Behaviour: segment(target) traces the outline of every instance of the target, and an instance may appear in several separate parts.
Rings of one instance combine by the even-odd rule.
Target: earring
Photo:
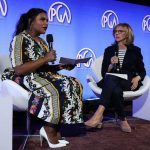
[[[29,32],[32,33],[33,31],[32,26],[29,27]]]

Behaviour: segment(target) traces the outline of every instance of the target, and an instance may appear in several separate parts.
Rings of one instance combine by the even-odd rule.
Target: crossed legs
[[[100,104],[98,108],[92,117],[87,121],[85,123],[86,126],[95,127],[97,127],[100,122],[102,121],[103,117],[104,110],[105,110],[113,101],[116,112],[118,115],[120,119],[119,123],[118,123],[122,131],[129,132],[131,132],[131,129],[126,119],[124,112],[124,104],[123,93],[123,89],[128,88],[130,84],[129,82],[114,76],[107,75],[105,79],[103,88],[101,96]]]

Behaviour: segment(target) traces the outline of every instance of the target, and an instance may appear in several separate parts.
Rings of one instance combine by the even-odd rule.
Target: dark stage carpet
[[[139,119],[133,120],[133,118],[129,118],[129,122],[132,128],[132,132],[130,133],[125,133],[121,131],[119,127],[114,123],[116,122],[105,122],[103,128],[101,129],[88,129],[83,126],[85,125],[79,125],[63,126],[62,130],[63,136],[71,143],[65,147],[61,148],[57,148],[57,150],[59,149],[64,150],[150,150],[150,122]],[[47,144],[46,141],[43,143],[43,147],[40,146],[40,139],[38,135],[36,135],[28,138],[25,148],[25,150],[46,150],[50,149]]]

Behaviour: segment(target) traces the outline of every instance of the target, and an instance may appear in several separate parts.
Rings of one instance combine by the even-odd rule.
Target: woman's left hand
[[[138,86],[138,83],[141,78],[140,76],[137,76],[133,78],[131,82],[132,83],[131,90],[135,90]]]
[[[74,69],[76,65],[73,65],[69,64],[71,65],[66,65],[66,69],[65,67],[66,70],[70,70]]]
[[[74,69],[76,65],[67,64],[69,65],[64,64],[60,64],[60,69],[63,69],[70,70]]]

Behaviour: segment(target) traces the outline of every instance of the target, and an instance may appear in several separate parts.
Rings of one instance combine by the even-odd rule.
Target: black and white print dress
[[[70,124],[75,123],[83,123],[82,108],[82,86],[80,82],[76,78],[59,74],[57,71],[57,66],[51,66],[46,64],[35,71],[24,76],[19,76],[15,75],[13,69],[6,68],[2,76],[2,80],[10,79],[16,82],[28,90],[31,94],[29,101],[28,109],[31,114],[35,115],[40,118],[47,122],[54,124],[58,124],[59,122],[64,123]],[[40,43],[38,43],[25,31],[14,37],[10,45],[10,59],[11,57],[12,68],[18,65],[20,65],[30,61],[36,60],[45,55],[48,51],[48,46],[42,38]]]

